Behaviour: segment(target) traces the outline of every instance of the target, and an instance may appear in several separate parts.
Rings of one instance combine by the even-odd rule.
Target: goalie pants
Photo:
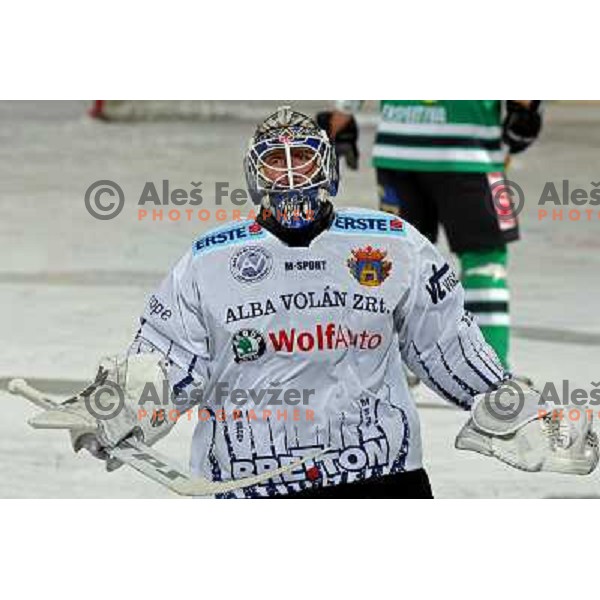
[[[313,489],[286,495],[278,498],[302,499],[432,499],[433,496],[428,476],[424,469],[418,469],[413,471],[409,471],[361,481],[333,486]]]

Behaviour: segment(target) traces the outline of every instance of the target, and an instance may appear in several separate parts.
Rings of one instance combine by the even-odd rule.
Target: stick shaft
[[[176,493],[185,496],[205,496],[232,491],[259,484],[297,468],[307,461],[315,459],[325,453],[325,450],[300,458],[292,463],[255,476],[242,479],[219,482],[214,482],[204,478],[195,477],[174,465],[170,459],[156,450],[137,440],[132,439],[124,441],[118,446],[108,451],[110,456],[119,460],[140,473]],[[9,382],[8,389],[13,394],[20,395],[44,410],[55,410],[61,405],[21,379],[14,379]]]
[[[58,403],[30,385],[23,379],[14,379],[9,382],[8,387],[9,392],[13,394],[22,396],[37,406],[45,410],[50,410],[58,407]]]

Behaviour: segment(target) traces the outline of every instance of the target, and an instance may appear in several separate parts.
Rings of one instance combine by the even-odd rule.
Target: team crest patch
[[[382,284],[389,275],[392,267],[392,262],[386,259],[387,251],[376,249],[369,245],[363,248],[359,248],[351,250],[351,256],[347,261],[347,265],[352,275],[361,285],[371,287],[376,287]]]
[[[247,246],[237,251],[230,259],[230,270],[234,278],[238,281],[244,283],[255,283],[263,280],[270,274],[273,264],[273,259],[271,253],[259,246]]]
[[[264,337],[259,331],[252,329],[243,329],[234,334],[232,341],[232,347],[234,355],[234,359],[236,363],[254,361],[264,354],[266,349],[266,343]]]

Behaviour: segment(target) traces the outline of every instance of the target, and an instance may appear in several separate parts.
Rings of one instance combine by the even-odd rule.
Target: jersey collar
[[[291,229],[283,226],[271,215],[264,218],[263,211],[259,211],[255,221],[287,245],[293,247],[308,247],[315,238],[330,227],[333,221],[335,214],[331,202],[325,202],[317,217],[308,225],[301,229]]]

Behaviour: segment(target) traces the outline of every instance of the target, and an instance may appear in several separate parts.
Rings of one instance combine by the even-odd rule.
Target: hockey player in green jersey
[[[540,101],[503,101],[496,100],[430,101],[383,100],[380,107],[380,116],[373,151],[373,164],[376,170],[380,209],[405,217],[434,243],[437,239],[439,224],[443,225],[451,250],[459,256],[466,299],[465,307],[474,314],[487,341],[494,348],[503,364],[508,368],[509,336],[509,291],[507,277],[507,243],[519,239],[518,220],[504,186],[505,168],[509,155],[522,151],[532,143],[541,129]],[[320,120],[339,144],[339,150],[347,156],[350,168],[357,165],[356,127],[352,114],[360,105],[360,101],[339,101],[334,113],[321,113]]]

